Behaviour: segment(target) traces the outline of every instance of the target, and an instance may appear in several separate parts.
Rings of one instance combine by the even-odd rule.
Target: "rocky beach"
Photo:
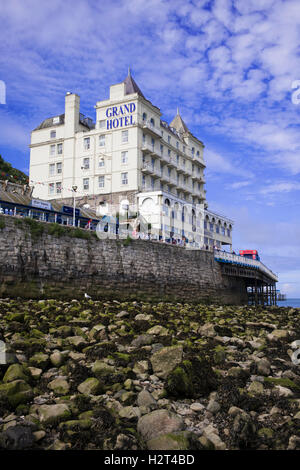
[[[245,450],[300,450],[300,366],[291,360],[293,341],[300,339],[299,309],[280,307],[256,307],[218,306],[187,303],[96,301],[91,300],[77,301],[0,299],[0,338],[5,346],[0,367],[0,449],[98,450]]]

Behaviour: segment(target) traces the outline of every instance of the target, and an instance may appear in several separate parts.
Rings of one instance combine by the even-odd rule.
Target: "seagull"
[[[91,298],[86,292],[84,295],[85,299],[91,299]]]

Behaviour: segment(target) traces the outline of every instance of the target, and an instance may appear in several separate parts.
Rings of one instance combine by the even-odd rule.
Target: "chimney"
[[[65,137],[73,137],[75,133],[79,130],[79,115],[80,101],[80,97],[76,94],[71,93],[67,91],[65,98]]]

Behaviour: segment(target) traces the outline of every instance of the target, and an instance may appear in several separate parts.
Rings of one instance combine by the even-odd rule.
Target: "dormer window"
[[[53,121],[53,124],[59,124],[60,120],[60,117],[58,116],[56,117],[54,117],[52,121]]]

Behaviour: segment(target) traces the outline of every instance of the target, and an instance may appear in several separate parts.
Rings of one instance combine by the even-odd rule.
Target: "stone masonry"
[[[42,233],[33,233],[30,224],[26,224],[24,220],[8,216],[0,216],[0,297],[43,298],[60,298],[65,299],[82,298],[86,291],[93,299],[102,298],[121,300],[129,299],[210,302],[224,304],[245,304],[247,300],[246,290],[242,280],[222,275],[219,264],[214,260],[213,253],[204,251],[190,251],[183,248],[150,241],[134,240],[127,244],[122,240],[98,240],[95,233],[90,233],[90,239],[73,238],[66,234],[59,236],[47,234],[49,224],[40,222]]]

